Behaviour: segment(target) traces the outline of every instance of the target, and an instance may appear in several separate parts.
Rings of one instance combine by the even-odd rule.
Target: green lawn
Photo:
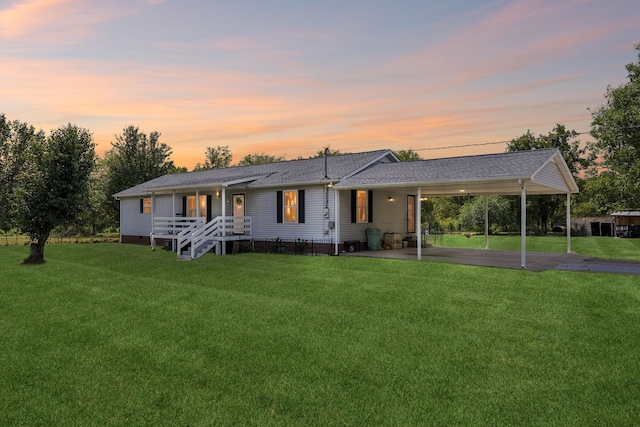
[[[604,259],[611,259],[635,261],[640,261],[640,239],[627,239],[604,237],[571,237],[571,250],[577,253]],[[485,235],[472,235],[469,239],[463,234],[446,234],[437,238],[432,234],[428,241],[438,246],[483,249],[485,248]],[[527,250],[534,252],[553,252],[564,253],[567,249],[567,238],[562,236],[527,236]],[[489,249],[519,251],[521,246],[521,240],[519,235],[489,235]]]
[[[263,426],[353,425],[637,425],[640,421],[640,281],[637,276],[551,271],[541,273],[400,260],[248,254],[219,257],[209,255],[192,262],[176,262],[175,254],[139,246],[112,244],[49,245],[46,249],[47,264],[35,266],[18,265],[29,249],[0,246],[0,425],[82,426],[87,425],[247,425]]]

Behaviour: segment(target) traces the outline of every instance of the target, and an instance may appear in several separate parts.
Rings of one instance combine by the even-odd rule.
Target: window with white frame
[[[197,212],[196,205],[196,196],[187,196],[186,203],[186,217],[195,217]],[[200,195],[198,200],[199,206],[199,217],[207,217],[207,195]]]
[[[151,213],[152,203],[152,199],[150,198],[142,198],[144,199],[140,199],[140,213],[149,214]]]
[[[368,210],[369,212],[368,203],[368,190],[358,190],[356,194],[356,223],[364,223],[368,222]]]
[[[284,190],[283,193],[284,223],[298,223],[298,190]]]

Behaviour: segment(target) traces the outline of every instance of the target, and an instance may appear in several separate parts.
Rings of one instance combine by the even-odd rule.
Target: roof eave
[[[334,186],[341,190],[344,189],[365,189],[388,188],[411,187],[425,187],[448,186],[462,185],[468,183],[490,182],[507,181],[512,181],[516,182],[519,180],[531,181],[530,177],[522,177],[502,177],[482,179],[481,180],[475,179],[470,179],[455,181],[409,181],[393,183],[384,183],[384,182],[372,184],[367,184],[345,185],[339,183]]]

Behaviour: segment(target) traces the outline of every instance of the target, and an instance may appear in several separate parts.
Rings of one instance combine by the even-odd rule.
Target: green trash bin
[[[367,240],[367,245],[369,250],[376,251],[380,249],[381,234],[381,230],[376,228],[369,228],[366,230]]]

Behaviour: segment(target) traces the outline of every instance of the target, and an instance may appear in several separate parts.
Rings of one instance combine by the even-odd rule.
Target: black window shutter
[[[298,198],[299,202],[298,209],[298,223],[305,223],[305,190],[301,189],[299,190],[298,191]]]
[[[139,200],[140,204],[140,213],[144,213],[144,199],[142,198]]]
[[[209,222],[212,220],[212,195],[207,195],[206,198],[206,221]]]
[[[277,214],[276,212],[277,219],[277,223],[282,223],[283,221],[283,191],[277,191],[277,202],[276,200],[277,206]]]
[[[373,222],[373,192],[374,191],[370,190],[368,192],[368,221],[369,223]]]
[[[357,221],[357,190],[351,190],[351,223],[356,223]]]
[[[182,198],[182,216],[185,217],[187,216],[187,198],[188,197],[184,196]]]

